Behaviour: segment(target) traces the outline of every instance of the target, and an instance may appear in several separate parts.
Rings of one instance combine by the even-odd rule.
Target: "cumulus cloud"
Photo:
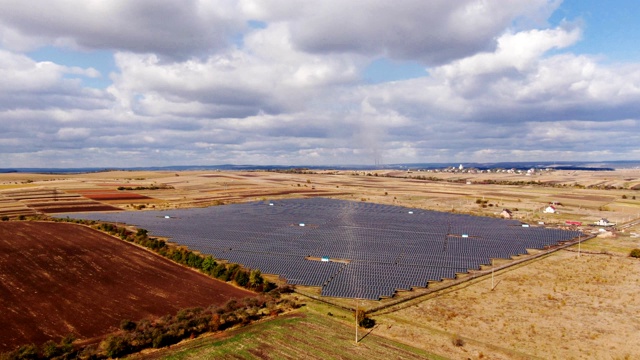
[[[138,1],[80,2],[54,0],[33,5],[0,0],[0,116],[4,128],[0,135],[1,166],[120,166],[239,163],[270,164],[325,164],[572,159],[588,156],[626,158],[638,153],[640,126],[640,63],[617,64],[570,52],[573,45],[584,39],[581,27],[567,23],[555,28],[545,22],[560,2],[543,0],[490,2],[476,0],[448,1],[407,1],[401,6],[381,1],[278,1],[268,0],[161,2]],[[92,68],[31,59],[24,51],[43,45],[113,50],[115,68],[110,75]],[[361,79],[368,65],[380,57],[407,60],[425,65],[425,76],[370,85]],[[85,79],[109,78],[112,83],[103,90],[85,87]],[[610,138],[625,139],[612,146]]]
[[[106,49],[123,50],[142,53],[154,53],[171,58],[183,58],[195,55],[202,55],[227,46],[233,36],[246,26],[242,14],[236,10],[236,2],[229,0],[206,1],[202,0],[189,0],[177,2],[166,0],[150,0],[76,1],[54,0],[49,1],[21,2],[2,0],[0,4],[0,26],[3,44],[6,48],[22,50],[26,47],[52,43],[57,45],[93,49]]]
[[[93,109],[100,108],[110,101],[109,97],[102,91],[82,87],[81,83],[75,76],[94,78],[102,75],[93,68],[68,67],[46,61],[42,62],[37,62],[22,54],[14,53],[0,49],[0,81],[3,85],[0,89],[0,110],[26,108],[36,109],[51,108],[76,108]],[[66,77],[71,74],[75,77]]]
[[[121,98],[121,102],[143,114],[154,115],[165,113],[187,116],[202,116],[212,118],[245,117],[262,113],[274,114],[298,111],[308,106],[330,88],[358,81],[357,64],[364,61],[345,56],[323,56],[298,52],[291,45],[287,28],[275,25],[246,37],[243,49],[234,49],[221,54],[215,54],[203,59],[192,59],[181,62],[164,63],[154,55],[143,55],[131,53],[116,53],[116,63],[121,72],[115,76],[111,91]]]
[[[534,24],[547,16],[559,5],[558,1],[537,0],[533,1],[510,1],[490,2],[478,0],[449,1],[445,0],[425,1],[416,0],[393,3],[382,0],[360,0],[348,1],[332,0],[320,2],[297,1],[293,4],[272,0],[268,1],[244,1],[243,5],[248,14],[267,21],[287,21],[290,25],[294,44],[302,50],[317,53],[358,53],[376,56],[383,55],[398,59],[419,60],[427,64],[437,64],[471,55],[480,51],[495,48],[495,38],[515,22]]]

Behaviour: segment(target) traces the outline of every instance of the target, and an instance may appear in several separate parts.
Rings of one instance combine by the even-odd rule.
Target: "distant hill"
[[[548,168],[562,170],[609,171],[616,169],[640,168],[640,161],[604,161],[600,162],[586,161],[540,161],[536,162],[511,162],[477,163],[454,162],[448,163],[412,163],[369,165],[310,165],[237,165],[231,164],[209,165],[183,165],[140,167],[108,167],[98,168],[94,167],[78,168],[0,168],[0,173],[85,173],[117,170],[132,171],[177,171],[200,170],[248,171],[255,170],[277,170],[298,169],[321,170],[344,170],[393,169],[401,170],[414,169],[440,169],[450,167],[458,167],[461,163],[465,168],[490,169],[502,168],[526,170],[531,168],[542,169]]]

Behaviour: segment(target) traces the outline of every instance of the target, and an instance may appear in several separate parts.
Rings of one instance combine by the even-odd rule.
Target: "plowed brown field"
[[[97,337],[117,328],[123,319],[137,320],[171,314],[182,308],[224,303],[230,299],[251,296],[251,292],[239,289],[180,266],[149,252],[84,226],[64,223],[34,222],[0,222],[0,352],[10,350],[16,346],[27,343],[42,343],[50,339],[55,341],[72,332],[80,339]]]

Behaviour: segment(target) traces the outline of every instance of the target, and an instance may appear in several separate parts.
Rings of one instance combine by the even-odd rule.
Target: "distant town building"
[[[556,208],[552,205],[549,205],[548,207],[544,209],[544,213],[551,213],[553,214],[557,212]]]

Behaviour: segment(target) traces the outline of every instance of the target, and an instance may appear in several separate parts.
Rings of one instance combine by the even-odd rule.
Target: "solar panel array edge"
[[[256,202],[203,208],[136,212],[65,214],[59,217],[72,217],[132,224],[148,230],[153,236],[165,236],[192,249],[269,273],[278,274],[293,284],[315,286],[322,286],[322,296],[377,298],[394,295],[396,290],[427,286],[428,282],[453,277],[462,270],[478,269],[483,264],[490,264],[492,257],[510,258],[532,248],[542,248],[580,236],[580,232],[536,227],[522,228],[517,220],[506,220],[407,208],[389,205],[320,198],[279,200],[268,202]],[[309,261],[306,256],[344,259],[348,264],[331,261]]]

